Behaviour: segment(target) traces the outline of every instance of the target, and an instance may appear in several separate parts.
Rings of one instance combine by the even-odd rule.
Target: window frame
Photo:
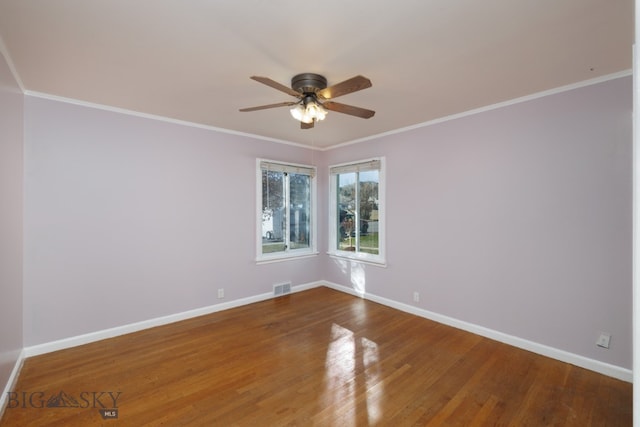
[[[256,208],[255,212],[256,224],[256,263],[260,264],[284,261],[314,256],[318,254],[317,245],[317,171],[316,166],[274,160],[262,158],[256,158]],[[308,248],[292,249],[289,241],[285,242],[287,248],[283,252],[263,253],[262,228],[263,203],[262,196],[262,179],[263,165],[268,165],[272,167],[270,170],[275,170],[288,173],[296,173],[307,175],[308,172],[310,188],[309,213],[309,236],[310,244]],[[288,217],[290,211],[289,198],[289,185],[287,181],[285,185],[285,211]],[[287,231],[286,236],[290,237]]]
[[[328,255],[335,258],[351,260],[386,267],[386,246],[385,209],[386,205],[385,196],[386,181],[385,166],[385,157],[376,157],[355,161],[332,165],[328,167],[329,181],[328,244]],[[378,215],[378,254],[374,254],[363,252],[356,252],[341,250],[338,247],[337,231],[338,215],[338,200],[337,177],[339,173],[359,172],[360,167],[366,167],[374,162],[378,162]]]

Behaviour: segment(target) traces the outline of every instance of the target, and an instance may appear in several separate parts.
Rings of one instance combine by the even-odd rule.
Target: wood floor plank
[[[12,401],[0,421],[0,426],[257,426],[423,426],[427,425],[502,426],[626,426],[632,423],[630,384],[326,288],[319,288],[27,359],[20,374]],[[63,392],[67,407],[45,407],[48,399]],[[104,419],[98,410],[118,409],[118,419]],[[115,406],[108,392],[119,393]]]

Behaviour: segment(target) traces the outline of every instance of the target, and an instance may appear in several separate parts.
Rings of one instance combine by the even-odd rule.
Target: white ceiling
[[[633,0],[325,0],[317,2],[294,0],[0,0],[0,33],[24,90],[126,109],[321,148],[357,140],[523,96],[630,69],[633,38]],[[295,100],[288,95],[249,79],[253,75],[266,76],[288,86],[293,75],[304,72],[322,73],[331,85],[361,73],[373,82],[372,88],[340,97],[336,101],[375,110],[377,115],[367,120],[332,112],[312,130],[301,130],[285,108],[239,113],[238,108]]]

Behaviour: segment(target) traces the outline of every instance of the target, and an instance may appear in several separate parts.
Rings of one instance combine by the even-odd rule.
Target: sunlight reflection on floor
[[[380,380],[379,357],[378,344],[366,338],[356,341],[353,332],[334,323],[331,332],[331,339],[327,351],[325,363],[325,390],[321,400],[324,408],[333,407],[332,416],[334,417],[328,425],[355,426],[356,416],[356,408],[363,395],[358,400],[358,392],[362,393],[364,387],[366,407],[369,425],[375,425],[382,417],[381,409],[379,405],[384,389],[383,384]],[[357,370],[358,364],[358,343],[361,347],[362,363],[364,370],[364,384],[358,384]],[[347,414],[351,414],[348,418],[344,417]]]
[[[365,369],[365,373],[367,405],[367,409],[369,425],[375,425],[381,419],[382,415],[381,409],[379,405],[381,397],[384,395],[384,382],[380,380],[381,375],[380,370],[378,345],[374,342],[362,337],[361,342],[363,349],[363,361]]]
[[[325,365],[325,382],[326,386],[322,401],[325,408],[332,406],[336,408],[353,406],[355,403],[355,343],[353,332],[334,323],[331,332],[331,340],[327,350]],[[355,412],[354,416],[347,425],[355,425]],[[340,421],[343,423],[347,420],[341,419]],[[338,413],[343,411],[336,411],[335,414],[339,415]]]

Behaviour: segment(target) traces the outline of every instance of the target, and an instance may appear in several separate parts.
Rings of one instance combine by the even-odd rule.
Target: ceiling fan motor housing
[[[303,94],[311,93],[315,94],[316,92],[327,87],[327,81],[325,77],[321,75],[310,73],[303,73],[297,75],[293,77],[291,81],[291,85],[292,89]]]

